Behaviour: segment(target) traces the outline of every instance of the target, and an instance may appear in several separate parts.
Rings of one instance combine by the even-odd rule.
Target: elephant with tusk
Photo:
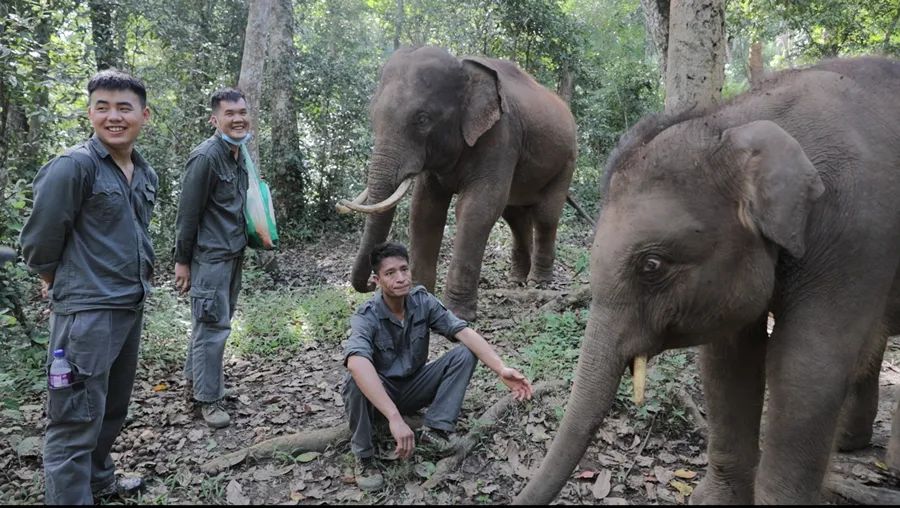
[[[708,469],[690,498],[694,504],[816,504],[834,447],[849,451],[869,444],[878,403],[878,376],[887,338],[900,330],[900,61],[872,57],[825,61],[813,67],[779,73],[757,88],[711,110],[645,118],[623,136],[607,163],[602,204],[591,252],[591,308],[573,385],[561,424],[543,462],[514,503],[547,504],[555,498],[580,460],[610,408],[626,366],[633,365],[636,400],[641,400],[647,359],[666,349],[701,345],[700,368],[708,414]],[[891,468],[900,468],[900,428],[896,415],[886,461]],[[764,438],[760,437],[764,398],[768,390]],[[769,312],[776,318],[771,336],[766,335]]]
[[[511,62],[481,57],[456,58],[441,48],[424,47],[399,49],[385,63],[370,109],[375,141],[365,191],[351,201],[341,200],[335,208],[344,214],[353,211],[369,214],[351,275],[354,288],[361,292],[371,291],[369,253],[374,245],[387,239],[396,204],[415,182],[410,209],[410,264],[414,280],[433,292],[436,281],[436,266],[451,198],[456,194],[457,231],[442,301],[462,319],[475,320],[477,309],[477,288],[487,239],[494,224],[501,216],[508,222],[513,236],[511,280],[516,282],[552,280],[557,228],[574,170],[576,154],[575,123],[566,103]]]

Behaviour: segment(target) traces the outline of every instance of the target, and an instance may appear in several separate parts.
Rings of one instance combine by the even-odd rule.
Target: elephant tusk
[[[647,358],[645,355],[641,355],[634,358],[633,363],[633,389],[634,391],[633,400],[636,405],[642,405],[644,401],[644,396],[646,381]]]
[[[368,195],[368,188],[366,188],[356,197],[350,203],[358,205],[363,203],[366,199]],[[351,212],[352,210],[343,204],[346,201],[342,200],[334,206],[339,214],[346,214]]]
[[[367,214],[383,212],[395,206],[398,201],[405,195],[414,181],[414,177],[409,177],[401,183],[391,196],[379,203],[371,205],[364,205],[344,200],[339,201],[338,206],[342,206],[347,209]],[[342,209],[338,208],[339,212]]]

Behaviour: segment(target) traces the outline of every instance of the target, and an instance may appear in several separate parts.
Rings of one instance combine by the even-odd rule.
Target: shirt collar
[[[387,306],[383,298],[382,290],[378,288],[373,298],[375,299],[375,310],[378,315],[379,319],[388,319],[394,321],[399,321],[393,313]],[[411,311],[411,300],[408,294],[405,298],[405,316],[409,316]]]
[[[98,136],[95,133],[90,139],[90,145],[100,158],[106,158],[111,155],[105,145],[100,141]],[[135,147],[133,147],[131,158],[136,167],[144,168],[148,166],[146,161]]]

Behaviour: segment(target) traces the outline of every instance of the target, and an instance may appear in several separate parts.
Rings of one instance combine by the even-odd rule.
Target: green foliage
[[[367,299],[368,295],[357,293],[350,288],[338,288],[327,286],[311,293],[307,291],[261,292],[243,295],[240,309],[232,323],[231,347],[240,352],[265,355],[288,351],[297,351],[303,346],[313,341],[335,344],[345,339],[350,316],[357,306]]]
[[[575,312],[567,311],[561,314],[545,313],[532,320],[522,322],[513,334],[520,340],[524,337],[532,337],[530,345],[525,348],[523,353],[528,365],[525,369],[526,376],[533,380],[546,379],[562,379],[570,381],[573,377],[587,318],[587,310]]]
[[[633,412],[637,418],[646,422],[657,414],[657,423],[664,423],[673,429],[686,429],[687,415],[677,396],[677,391],[682,390],[691,393],[699,391],[699,387],[695,386],[695,377],[688,371],[693,368],[695,352],[687,350],[668,350],[656,356],[648,369],[644,404],[636,407],[632,401],[633,393],[632,376],[624,375],[616,396],[617,403]],[[660,421],[659,416],[664,417]]]

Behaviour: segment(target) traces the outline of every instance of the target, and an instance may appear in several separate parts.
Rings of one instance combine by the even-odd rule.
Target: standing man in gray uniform
[[[532,395],[531,383],[515,369],[507,367],[488,342],[450,311],[421,285],[412,286],[406,247],[395,243],[384,243],[375,247],[370,256],[374,281],[379,289],[372,298],[361,306],[351,318],[351,334],[344,348],[344,362],[348,370],[342,393],[351,431],[351,449],[357,459],[355,474],[358,486],[366,491],[382,488],[384,481],[374,456],[373,427],[376,409],[386,418],[396,445],[395,452],[399,458],[408,458],[413,454],[416,438],[401,416],[429,406],[418,440],[443,452],[452,450],[456,420],[459,415],[467,387],[478,360],[490,368],[513,393],[516,400],[530,399]],[[431,330],[461,344],[436,360],[426,364]]]
[[[247,242],[244,207],[248,186],[248,175],[239,147],[250,139],[250,120],[244,95],[238,90],[229,88],[216,91],[211,98],[211,123],[217,131],[192,151],[187,161],[176,220],[175,261],[175,285],[182,293],[190,291],[192,316],[192,333],[184,370],[184,374],[194,398],[199,404],[202,417],[210,427],[221,428],[229,425],[230,417],[221,403],[225,395],[223,364],[225,344],[228,338],[241,284],[243,255]]]
[[[157,175],[133,147],[136,139],[150,115],[144,85],[137,79],[120,71],[106,70],[95,75],[88,83],[88,115],[95,134],[86,142],[76,145],[41,168],[34,181],[34,207],[21,233],[22,254],[29,268],[40,276],[45,296],[49,296],[51,305],[48,370],[54,350],[62,348],[74,374],[71,385],[49,389],[47,408],[48,421],[43,452],[47,504],[93,504],[93,497],[135,491],[143,485],[139,477],[117,479],[110,450],[124,423],[136,372],[144,303],[149,294],[154,258],[148,227],[156,199]]]

